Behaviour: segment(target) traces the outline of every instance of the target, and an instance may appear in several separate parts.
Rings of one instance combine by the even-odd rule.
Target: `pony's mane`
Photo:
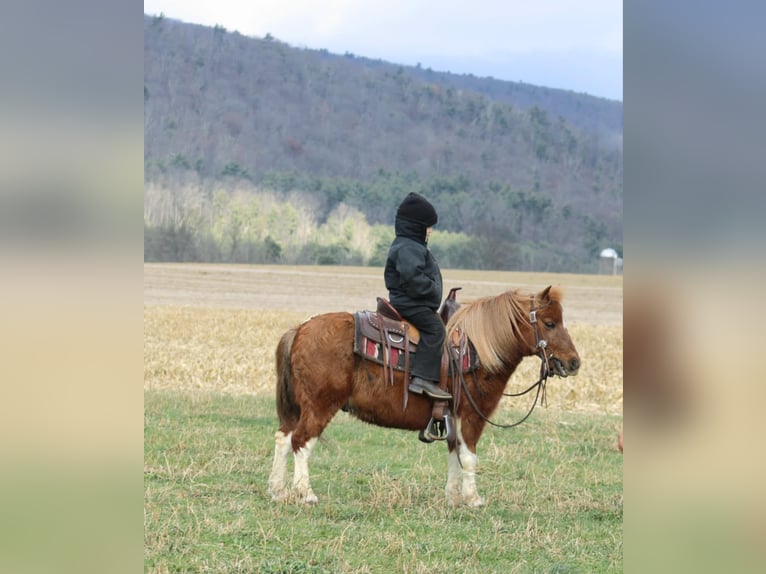
[[[532,295],[517,289],[503,293],[497,296],[490,296],[465,303],[457,310],[448,323],[446,332],[450,333],[459,328],[470,339],[484,368],[491,372],[499,372],[504,366],[503,357],[507,357],[515,349],[524,343],[520,327],[527,321],[528,306],[522,301],[531,301]],[[549,292],[550,301],[560,301],[563,295],[559,288],[553,286]],[[536,298],[535,305],[541,304]]]

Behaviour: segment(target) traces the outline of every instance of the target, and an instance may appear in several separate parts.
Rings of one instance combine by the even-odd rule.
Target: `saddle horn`
[[[451,289],[438,311],[438,313],[444,324],[446,325],[449,319],[460,306],[460,305],[456,300],[456,292],[462,289],[462,287],[456,287]]]

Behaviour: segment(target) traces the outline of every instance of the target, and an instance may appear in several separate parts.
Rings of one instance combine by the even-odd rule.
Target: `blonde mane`
[[[473,345],[484,368],[493,373],[500,371],[504,365],[503,357],[507,357],[515,349],[526,344],[523,339],[521,328],[527,320],[529,306],[526,302],[531,301],[532,294],[514,290],[499,295],[482,298],[462,305],[449,321],[446,329],[449,334],[458,329],[467,335]],[[561,301],[561,291],[555,287],[550,290],[549,294],[551,301]]]

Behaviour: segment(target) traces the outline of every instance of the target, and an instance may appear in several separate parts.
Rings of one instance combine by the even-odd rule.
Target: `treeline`
[[[219,188],[211,193],[192,188],[179,189],[171,192],[150,185],[145,193],[144,250],[145,261],[222,262],[260,264],[273,263],[327,265],[359,265],[382,266],[394,234],[393,226],[369,224],[362,212],[341,202],[321,222],[317,217],[317,204],[306,194],[294,193],[284,198],[273,192],[244,189],[229,191]],[[447,267],[467,267],[470,260],[473,241],[463,234],[437,230],[433,235],[434,251]]]
[[[184,261],[348,265],[383,265],[393,234],[393,220],[396,206],[409,191],[421,192],[436,205],[440,219],[430,244],[442,267],[454,268],[537,270],[583,272],[596,271],[596,256],[607,240],[607,226],[579,213],[571,205],[557,206],[550,198],[533,190],[514,190],[503,184],[478,185],[463,177],[423,179],[414,174],[395,174],[383,172],[368,182],[337,178],[322,178],[292,173],[270,173],[259,186],[241,177],[211,184],[200,182],[146,183],[144,207],[145,261]],[[570,230],[579,228],[579,236],[574,237]]]

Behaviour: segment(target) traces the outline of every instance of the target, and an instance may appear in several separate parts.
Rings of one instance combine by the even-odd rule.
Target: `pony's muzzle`
[[[573,357],[565,362],[554,356],[555,357],[551,357],[551,362],[553,366],[553,369],[558,376],[563,377],[574,376],[579,372],[580,364],[580,359],[577,357]]]
[[[579,370],[580,366],[580,360],[578,357],[574,357],[569,360],[567,370],[570,376],[576,375]]]

